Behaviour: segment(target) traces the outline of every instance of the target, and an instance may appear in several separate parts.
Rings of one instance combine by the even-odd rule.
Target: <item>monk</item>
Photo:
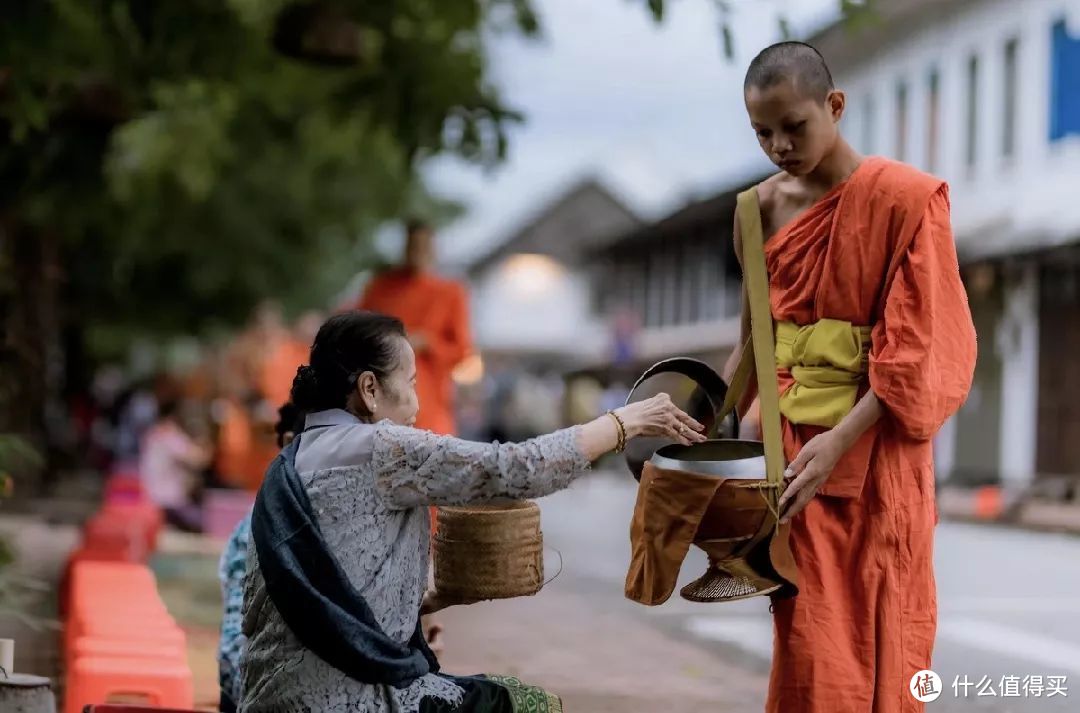
[[[470,353],[471,345],[467,295],[464,286],[457,282],[440,277],[433,272],[435,257],[433,229],[427,223],[413,220],[407,224],[404,260],[401,266],[379,275],[372,280],[358,304],[358,308],[384,313],[398,318],[404,323],[417,359],[417,392],[420,406],[415,427],[446,435],[453,435],[456,429],[452,402],[453,388],[451,378],[452,370]]]
[[[776,354],[785,456],[789,460],[781,502],[781,521],[791,523],[791,544],[800,575],[798,596],[773,602],[775,642],[767,705],[768,713],[898,713],[925,710],[909,689],[913,674],[930,667],[936,628],[936,598],[932,556],[936,518],[932,437],[967,397],[976,358],[975,331],[960,276],[951,228],[948,187],[942,181],[896,161],[859,155],[840,135],[838,125],[846,106],[821,55],[809,45],[786,41],[763,50],[751,63],[744,83],[745,105],[763,151],[782,171],[757,186],[769,277],[771,311],[776,327]],[[735,247],[741,261],[741,230],[736,218]],[[739,356],[737,352],[728,363],[728,376]],[[749,321],[744,303],[744,342]]]

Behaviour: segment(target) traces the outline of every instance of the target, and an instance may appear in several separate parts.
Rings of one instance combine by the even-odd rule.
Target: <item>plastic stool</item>
[[[105,550],[117,553],[120,558],[126,561],[144,563],[148,557],[147,544],[149,540],[147,529],[151,525],[114,514],[110,515],[107,510],[88,520],[83,529],[83,548],[92,551]]]
[[[80,637],[101,638],[123,641],[145,642],[186,648],[186,634],[170,619],[142,619],[135,621],[126,620],[109,616],[97,616],[82,620],[72,620],[65,629],[64,638],[65,651],[72,651],[76,642]]]
[[[162,643],[124,639],[113,639],[101,637],[80,637],[75,640],[73,647],[66,652],[69,665],[76,659],[88,657],[97,658],[114,658],[163,660],[182,663],[187,661],[187,654],[184,647],[169,643]]]
[[[83,713],[200,713],[199,711],[188,709],[163,708],[121,704],[98,704],[96,705],[88,705],[83,709]]]
[[[156,581],[150,569],[141,564],[114,560],[106,553],[81,548],[70,555],[61,578],[60,587],[60,612],[62,618],[66,618],[76,597],[80,600],[88,596],[85,592],[105,591],[116,592],[122,601],[129,601],[133,595],[157,598]]]
[[[77,658],[68,672],[64,713],[80,713],[86,705],[100,703],[138,703],[142,705],[160,706],[191,709],[194,704],[192,673],[187,664],[155,660],[94,657]]]

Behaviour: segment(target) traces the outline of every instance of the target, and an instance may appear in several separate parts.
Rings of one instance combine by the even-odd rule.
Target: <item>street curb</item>
[[[1012,493],[999,486],[984,486],[976,488],[965,488],[953,486],[940,488],[938,492],[938,507],[941,518],[949,520],[1011,526],[1032,531],[1080,534],[1080,502],[1055,500],[1023,493]]]

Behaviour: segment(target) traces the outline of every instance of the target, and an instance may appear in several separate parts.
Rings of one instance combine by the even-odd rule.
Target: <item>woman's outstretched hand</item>
[[[648,399],[627,405],[615,411],[625,426],[627,439],[642,436],[664,437],[672,439],[684,445],[702,442],[706,440],[704,433],[705,427],[680,409],[674,404],[668,394],[662,393]]]
[[[613,412],[622,424],[627,441],[636,437],[649,436],[669,438],[684,445],[689,445],[706,440],[703,426],[676,406],[667,394],[661,393],[651,398],[621,407]],[[591,462],[617,448],[620,441],[618,427],[610,415],[606,414],[579,428],[578,444],[582,454]]]

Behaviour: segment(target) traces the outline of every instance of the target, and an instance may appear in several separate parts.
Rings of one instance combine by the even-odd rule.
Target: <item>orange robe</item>
[[[948,188],[943,182],[899,163],[877,158],[865,160],[852,176],[766,242],[773,319],[806,325],[826,317],[872,327],[868,384],[882,401],[887,413],[845,454],[818,495],[792,523],[791,544],[801,577],[798,597],[774,602],[775,646],[767,706],[768,713],[895,713],[925,710],[908,692],[911,675],[930,666],[936,630],[936,594],[932,557],[936,516],[932,437],[965,400],[971,383],[976,355],[974,326],[960,277],[950,222]],[[783,423],[786,457],[792,460],[806,442],[824,429],[793,424]],[[778,371],[781,392],[792,385],[791,374]]]
[[[419,406],[416,427],[442,434],[454,434],[452,370],[469,354],[471,348],[467,292],[460,283],[427,273],[398,269],[379,275],[370,283],[357,307],[362,309],[384,313],[401,319],[409,335],[422,335],[427,341],[427,348],[417,351],[417,391]]]
[[[309,363],[310,345],[304,343],[287,334],[283,334],[271,340],[270,344],[263,347],[267,349],[258,366],[258,387],[263,397],[277,408],[289,401],[292,384],[299,366]]]

